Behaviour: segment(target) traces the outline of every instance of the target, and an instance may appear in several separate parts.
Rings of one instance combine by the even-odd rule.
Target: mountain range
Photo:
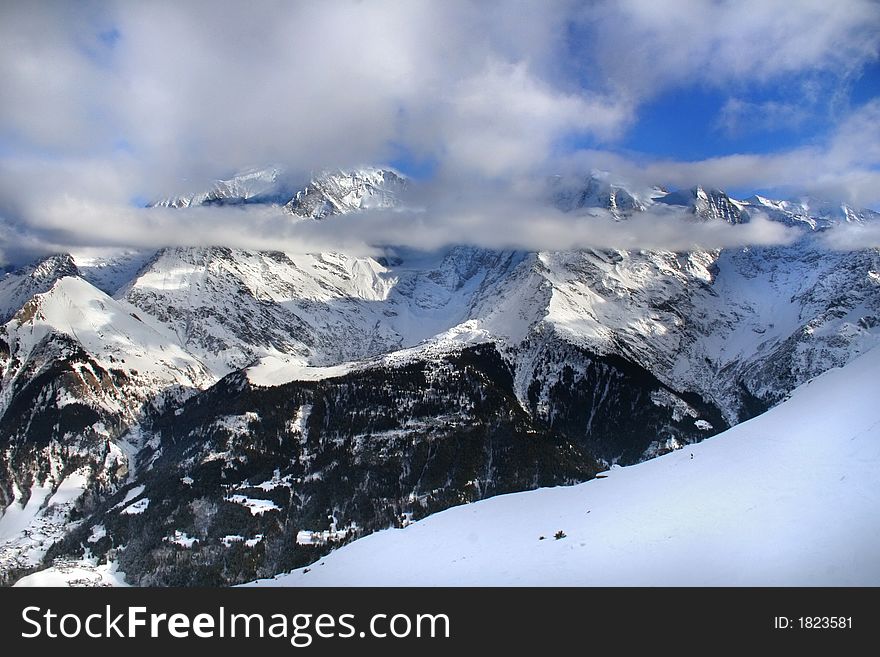
[[[606,211],[620,222],[656,208],[672,207],[695,222],[749,223],[757,214],[803,232],[789,245],[688,251],[622,250],[514,251],[460,245],[429,252],[389,245],[383,256],[369,257],[337,252],[299,254],[218,247],[168,248],[107,254],[56,254],[0,277],[0,584],[54,564],[81,562],[112,564],[131,585],[234,585],[306,566],[342,544],[387,527],[403,527],[446,508],[504,493],[585,481],[613,466],[636,464],[695,443],[767,411],[814,377],[852,361],[880,343],[880,250],[831,251],[821,237],[841,224],[878,222],[877,212],[810,199],[777,201],[758,196],[739,201],[716,189],[637,189],[596,171],[576,181],[560,178],[547,181],[547,204],[565,212]],[[196,194],[155,202],[164,208],[249,204],[274,206],[293,220],[332,222],[337,215],[398,206],[414,182],[387,168],[324,172],[296,190],[275,167],[251,170]]]

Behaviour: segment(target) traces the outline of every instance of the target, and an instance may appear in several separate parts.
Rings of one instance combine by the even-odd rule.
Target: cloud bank
[[[493,198],[477,194],[446,201],[437,198],[432,207],[371,210],[313,221],[286,214],[277,206],[253,205],[225,206],[199,206],[188,208],[121,208],[110,205],[93,205],[72,198],[43,208],[39,233],[32,233],[32,238],[59,251],[97,247],[154,249],[166,246],[234,246],[247,249],[309,253],[341,250],[352,254],[379,255],[387,248],[403,247],[429,251],[464,244],[493,249],[550,250],[587,249],[656,249],[682,251],[753,245],[787,244],[802,236],[802,231],[771,221],[757,212],[744,224],[700,220],[681,207],[658,205],[622,220],[599,208],[577,213],[563,212],[538,199],[526,196]],[[70,228],[69,216],[82,217],[75,230]]]

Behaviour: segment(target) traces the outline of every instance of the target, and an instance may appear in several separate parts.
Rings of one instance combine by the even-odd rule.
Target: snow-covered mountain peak
[[[324,170],[314,175],[304,187],[293,186],[281,167],[273,167],[248,169],[227,180],[218,180],[207,190],[194,194],[168,198],[155,203],[154,207],[184,208],[203,205],[253,204],[258,203],[282,206],[286,212],[303,218],[318,219],[331,215],[373,208],[384,208],[398,205],[400,195],[407,186],[406,177],[390,168],[374,167],[361,167],[350,169]]]
[[[316,176],[285,205],[285,210],[302,218],[320,219],[333,214],[342,214],[359,210],[378,208],[388,208],[397,206],[401,195],[407,187],[407,179],[391,169],[370,167],[364,167],[351,170],[324,171]]]
[[[745,205],[763,212],[772,220],[788,225],[806,227],[812,230],[823,230],[842,223],[862,223],[880,221],[880,213],[864,208],[855,208],[843,202],[834,202],[806,196],[793,199],[781,200],[770,199],[761,195],[755,195],[745,200]]]
[[[678,190],[656,198],[656,202],[669,205],[687,207],[691,213],[704,220],[719,219],[732,224],[746,223],[750,218],[744,203],[734,200],[723,191],[718,189],[707,189],[701,186],[696,186],[686,190]]]
[[[833,202],[812,197],[801,197],[788,203],[800,214],[814,216],[832,223],[863,223],[867,221],[873,221],[880,220],[880,213],[865,209],[858,209],[841,202]]]
[[[67,254],[56,254],[48,257],[39,262],[34,268],[30,275],[34,280],[56,280],[61,277],[66,276],[75,276],[79,273],[75,262],[71,255]]]
[[[281,182],[282,168],[273,166],[266,168],[249,168],[227,180],[216,180],[208,190],[194,194],[167,198],[154,203],[154,207],[163,207],[182,208],[207,204],[242,203],[263,197],[273,198],[283,192]]]
[[[12,355],[25,364],[31,353],[55,335],[64,335],[101,367],[127,372],[127,381],[137,385],[139,390],[131,399],[139,403],[172,385],[180,384],[191,387],[208,384],[213,378],[198,360],[179,345],[172,334],[160,323],[125,301],[112,298],[79,276],[65,276],[57,279],[47,291],[34,295],[2,329],[7,339]]]
[[[0,323],[4,323],[30,299],[36,294],[43,293],[49,290],[58,279],[67,276],[78,276],[80,273],[73,258],[67,254],[56,254],[47,257],[33,264],[0,277]]]
[[[643,211],[651,202],[651,197],[655,190],[642,190],[634,191],[635,187],[613,177],[609,172],[593,170],[585,180],[571,181],[558,176],[550,180],[552,203],[558,208],[566,212],[575,211],[585,208],[598,208],[610,210],[614,216],[619,217],[628,215],[635,211]]]

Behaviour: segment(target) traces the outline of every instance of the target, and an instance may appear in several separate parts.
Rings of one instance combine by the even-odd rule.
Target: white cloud
[[[485,170],[487,155],[475,153],[467,138],[480,135],[490,149],[507,141],[516,164],[545,158],[547,145],[570,129],[607,133],[621,118],[610,101],[567,84],[555,69],[564,48],[566,2],[502,4],[332,0],[321,3],[197,1],[183,3],[159,0],[147,3],[92,3],[81,15],[65,4],[4,3],[0,12],[0,43],[3,51],[0,86],[13,91],[0,113],[0,137],[55,155],[89,157],[123,141],[141,164],[141,191],[151,195],[175,193],[251,164],[279,163],[299,171],[387,159],[399,143],[432,156],[448,154],[457,163]],[[120,36],[112,45],[100,41],[99,33],[115,28]]]
[[[738,136],[746,134],[777,130],[788,131],[799,129],[812,115],[814,109],[799,102],[786,102],[774,101],[752,102],[737,98],[728,98],[722,107],[716,120],[716,126],[729,136]]]
[[[558,140],[573,132],[610,140],[634,118],[638,103],[664,88],[696,81],[716,85],[762,80],[808,69],[842,70],[876,55],[880,20],[875,4],[864,0],[805,0],[796,4],[763,0],[715,2],[632,0],[620,2],[455,2],[331,1],[318,3],[197,1],[183,3],[159,0],[147,3],[4,3],[0,12],[0,82],[11,100],[0,107],[0,136],[58,154],[90,157],[124,141],[142,164],[142,192],[176,193],[183,178],[190,186],[250,164],[281,163],[300,170],[388,159],[394,142],[449,163],[495,174],[545,160]],[[99,37],[114,28],[120,37],[110,44]]]
[[[663,2],[652,0],[611,0],[583,8],[583,19],[595,27],[595,39],[588,44],[587,51],[598,59],[609,85],[615,86],[635,97],[645,97],[660,88],[698,82],[718,87],[741,83],[766,82],[785,75],[806,70],[838,71],[861,65],[864,61],[876,57],[880,32],[880,13],[874,0],[798,0],[722,0],[711,2],[695,0],[670,0]]]
[[[544,165],[553,151],[554,142],[561,134],[582,133],[605,139],[615,136],[631,115],[631,108],[610,99],[560,92],[532,76],[524,64],[507,65],[490,62],[485,70],[457,84],[439,106],[444,162],[447,166],[465,173],[472,171],[485,175],[494,176],[528,171]]]
[[[94,4],[48,3],[3,3],[0,7],[0,86],[3,90],[4,100],[0,105],[0,136],[56,152],[68,153],[110,146],[105,131],[107,116],[101,109],[113,100],[113,77],[98,63],[106,46],[100,41],[99,34],[107,25],[100,23]]]
[[[328,251],[375,254],[390,246],[430,250],[461,244],[495,249],[560,250],[585,248],[686,250],[789,243],[799,237],[801,232],[755,214],[747,224],[732,225],[722,221],[700,221],[683,208],[661,205],[621,221],[599,208],[585,213],[564,213],[549,205],[544,194],[532,189],[495,188],[496,195],[477,188],[462,188],[458,197],[450,198],[442,188],[422,190],[406,201],[427,201],[429,205],[414,209],[410,206],[394,210],[376,210],[332,217],[321,221],[301,220],[269,206],[194,207],[185,209],[120,207],[115,205],[97,204],[70,197],[54,200],[34,209],[35,223],[22,229],[32,244],[44,244],[47,250],[61,251],[107,247],[159,248],[165,246],[232,246],[242,248],[306,253]],[[75,227],[70,226],[70,216],[79,217]]]
[[[880,224],[875,223],[869,224],[853,224],[841,224],[833,230],[825,232],[822,236],[824,243],[833,249],[844,251],[856,251],[869,248],[880,248]]]

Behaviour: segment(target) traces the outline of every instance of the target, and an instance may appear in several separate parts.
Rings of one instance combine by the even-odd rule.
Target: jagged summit
[[[325,171],[314,177],[305,188],[297,192],[294,196],[283,208],[290,213],[304,218],[319,219],[331,215],[366,209],[397,207],[401,195],[407,187],[406,178],[393,170],[380,168],[360,168],[352,170]]]
[[[46,257],[31,265],[23,267],[0,278],[0,322],[6,322],[34,295],[46,292],[53,286],[56,281],[65,276],[79,276],[80,272],[72,256],[68,254],[56,254]]]
[[[183,208],[202,205],[219,204],[232,204],[252,202],[263,202],[277,198],[279,194],[283,195],[282,169],[275,166],[261,169],[255,168],[246,170],[227,180],[218,180],[207,190],[192,195],[167,198],[154,203],[153,207],[160,207]]]
[[[836,202],[809,197],[800,197],[792,199],[780,200],[769,199],[761,195],[755,195],[745,200],[748,206],[764,212],[773,220],[789,225],[806,227],[812,230],[824,230],[841,223],[862,223],[880,221],[880,213],[864,208],[856,208],[846,203]]]
[[[566,212],[587,208],[597,208],[608,209],[616,216],[622,216],[645,209],[650,202],[650,192],[632,192],[625,183],[613,182],[609,173],[595,170],[584,180],[567,181],[560,177],[551,178],[551,194],[554,206]]]
[[[346,170],[325,170],[313,175],[306,185],[298,188],[290,183],[281,167],[270,167],[263,169],[250,169],[227,180],[218,180],[208,190],[192,195],[169,198],[155,203],[154,207],[183,208],[204,205],[262,204],[282,206],[285,211],[303,218],[318,219],[331,215],[363,209],[390,207],[395,206],[407,183],[405,177],[389,168],[363,167]]]
[[[704,220],[719,219],[732,224],[746,223],[749,219],[749,214],[744,203],[733,199],[722,190],[714,189],[707,190],[700,185],[689,189],[671,192],[654,200],[659,203],[676,206],[682,206],[688,208],[691,213]]]
[[[565,212],[576,212],[594,208],[610,211],[615,218],[622,219],[638,212],[646,211],[659,204],[679,208],[701,220],[719,220],[734,224],[749,222],[752,213],[760,212],[770,219],[784,224],[813,230],[827,228],[839,223],[860,223],[880,220],[880,214],[872,210],[855,208],[845,203],[828,201],[810,197],[782,200],[774,200],[759,194],[740,200],[732,197],[725,191],[700,185],[671,191],[658,186],[650,187],[635,185],[603,171],[594,170],[585,178],[554,176],[548,180],[548,197],[551,204]]]

